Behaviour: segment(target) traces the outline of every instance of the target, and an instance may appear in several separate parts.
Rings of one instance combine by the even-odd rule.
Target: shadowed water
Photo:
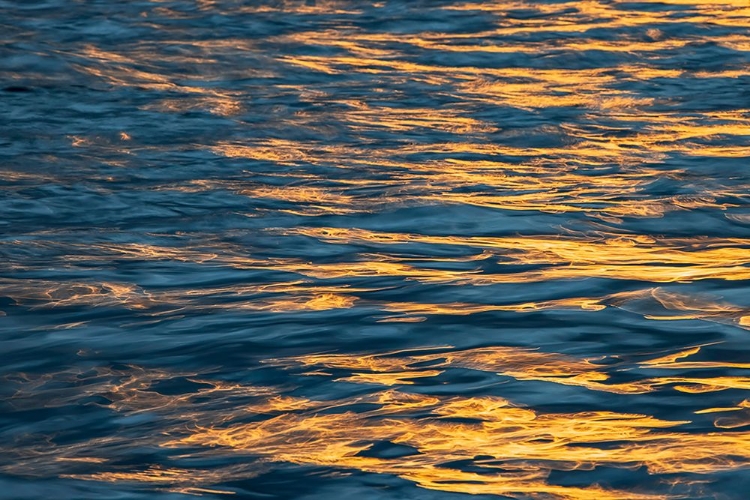
[[[291,498],[611,500],[745,498],[750,488],[750,169],[750,3],[746,0],[421,1],[0,0],[0,433],[0,499]]]

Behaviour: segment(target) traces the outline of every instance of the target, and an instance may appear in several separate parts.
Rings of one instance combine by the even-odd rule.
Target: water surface
[[[750,4],[745,0],[326,1],[154,0],[128,1],[1,0],[0,16],[0,499],[278,498],[626,500],[681,498],[743,499],[750,490],[750,169]]]

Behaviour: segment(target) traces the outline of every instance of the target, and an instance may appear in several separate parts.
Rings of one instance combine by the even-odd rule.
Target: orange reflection
[[[267,232],[282,243],[310,238],[320,253],[292,252],[276,258],[216,235],[148,235],[150,243],[60,241],[52,230],[0,244],[14,254],[36,249],[54,257],[40,265],[19,257],[6,265],[13,271],[102,266],[102,262],[179,263],[196,271],[241,270],[261,276],[262,283],[207,286],[189,282],[151,289],[136,283],[66,279],[0,279],[3,294],[16,306],[59,312],[64,308],[124,308],[131,317],[156,321],[186,312],[240,312],[249,316],[300,314],[319,319],[355,313],[380,322],[432,322],[434,316],[573,310],[592,315],[615,307],[653,321],[702,320],[750,329],[750,306],[692,292],[696,280],[726,287],[750,279],[750,238],[709,236],[669,237],[671,226],[643,220],[644,235],[631,232],[630,219],[673,217],[689,211],[739,225],[750,223],[743,209],[750,185],[744,177],[712,175],[728,160],[748,158],[750,122],[746,108],[715,111],[688,101],[678,87],[738,86],[748,71],[732,61],[750,50],[750,6],[746,0],[669,0],[441,2],[436,16],[481,15],[481,31],[443,29],[440,21],[406,32],[369,31],[354,16],[380,19],[391,6],[334,0],[251,2],[195,1],[200,16],[295,17],[299,24],[262,39],[212,36],[203,41],[148,16],[187,20],[195,13],[158,0],[144,16],[143,27],[158,27],[159,38],[105,49],[92,44],[79,46],[73,68],[96,83],[148,92],[140,109],[173,116],[202,111],[242,132],[185,147],[210,151],[227,176],[158,181],[159,195],[232,192],[252,217],[271,212],[282,228]],[[436,491],[570,500],[645,499],[707,496],[670,488],[645,493],[577,482],[561,484],[552,473],[609,468],[675,476],[661,479],[688,487],[719,471],[741,471],[750,466],[750,404],[735,395],[750,388],[750,362],[719,360],[706,344],[676,346],[674,351],[605,358],[515,346],[447,347],[415,351],[311,354],[250,362],[243,382],[216,380],[205,374],[128,366],[11,377],[2,382],[22,386],[7,403],[19,411],[96,405],[120,419],[113,435],[52,446],[53,436],[8,443],[2,472],[30,476],[49,474],[106,482],[132,482],[189,494],[232,494],[216,484],[254,477],[276,462],[391,475]],[[542,215],[538,220],[593,222],[584,235],[546,224],[519,236],[513,229],[434,227],[420,234],[397,222],[382,231],[348,227],[373,212],[389,215],[402,208],[452,205],[504,216]],[[78,132],[65,143],[83,161],[123,168],[129,164],[109,153],[131,154],[150,147],[115,123],[112,141]],[[588,279],[610,281],[617,293],[577,291],[568,297],[552,285],[540,295],[511,299],[452,294],[456,288]],[[259,459],[212,468],[119,465],[105,457],[142,446],[161,445],[175,462],[194,457]],[[687,429],[684,417],[662,418],[648,403],[665,394],[677,396],[710,423]],[[248,384],[258,363],[268,370],[288,369],[306,376],[304,387],[267,387]],[[498,395],[546,392],[550,405],[569,404],[556,393],[582,395],[574,411],[522,407]],[[445,380],[462,369],[492,380],[485,393],[446,394]],[[703,43],[732,54],[722,66],[674,63],[673,54],[697,50]],[[3,180],[16,183],[64,185],[64,167],[48,174],[2,171]],[[389,301],[372,292],[404,286],[404,293]],[[190,388],[176,394],[158,388],[176,379]],[[623,402],[637,407],[637,414],[601,409]],[[149,424],[120,435],[134,414]],[[87,323],[71,316],[50,328],[73,328]],[[404,453],[391,455],[376,452],[384,443]],[[587,62],[578,69],[567,67],[578,56]],[[517,124],[503,122],[503,113],[519,118]],[[332,392],[313,384],[339,384]]]
[[[674,474],[673,483],[689,486],[700,481],[700,475],[750,466],[750,433],[739,429],[746,425],[747,400],[734,407],[705,409],[697,414],[716,413],[717,432],[687,432],[679,429],[687,421],[670,421],[643,414],[594,411],[551,413],[520,407],[498,396],[439,396],[407,393],[394,389],[324,401],[279,394],[279,389],[213,381],[194,375],[129,367],[118,370],[99,370],[87,374],[64,373],[41,377],[18,376],[22,384],[13,401],[28,408],[41,404],[40,395],[46,395],[44,404],[69,405],[96,394],[107,397],[113,410],[125,414],[145,412],[161,418],[161,433],[147,437],[150,443],[173,449],[183,456],[223,456],[237,453],[260,459],[209,469],[148,467],[135,470],[113,466],[97,455],[113,445],[124,446],[117,436],[55,447],[14,448],[13,454],[33,454],[33,464],[55,467],[63,476],[89,480],[138,482],[175,491],[233,493],[216,485],[261,474],[272,461],[398,476],[428,489],[466,493],[481,493],[523,498],[530,494],[543,494],[556,499],[645,499],[670,498],[669,493],[643,493],[596,486],[564,486],[549,480],[551,471],[578,471],[601,467],[631,469],[642,467],[652,474]],[[606,385],[596,379],[604,375],[594,363],[566,356],[515,348],[496,347],[445,352],[441,349],[423,354],[410,354],[404,351],[364,356],[322,355],[269,360],[269,364],[361,370],[410,377],[435,371],[434,367],[465,366],[490,370],[502,369],[529,380],[580,380],[589,388]],[[158,393],[158,382],[184,376],[199,387],[183,394]],[[697,350],[647,360],[651,367],[679,360]],[[402,447],[404,453],[383,455],[371,451],[376,443]],[[66,394],[60,392],[61,384],[76,382]],[[75,468],[84,463],[87,473]],[[19,472],[11,465],[5,472]],[[26,467],[25,475],[35,471]]]
[[[750,261],[750,241],[741,239],[696,238],[692,239],[659,239],[648,236],[603,234],[595,237],[485,237],[431,236],[419,234],[385,233],[346,228],[298,228],[284,231],[288,234],[304,234],[331,243],[403,244],[414,243],[469,247],[496,252],[502,264],[548,266],[538,270],[517,272],[512,274],[480,274],[475,270],[442,272],[443,279],[436,279],[440,272],[388,262],[375,262],[371,264],[384,273],[395,275],[406,273],[414,279],[422,281],[441,281],[480,284],[511,283],[595,277],[660,282],[686,282],[705,279],[744,280],[750,278],[750,269],[745,264]],[[332,276],[338,274],[331,269],[327,274],[328,266],[320,266],[313,276]],[[361,263],[353,263],[348,275],[353,275]],[[374,269],[370,266],[366,275],[375,275]],[[303,274],[310,273],[300,269]]]
[[[496,373],[522,381],[538,381],[586,388],[591,390],[623,394],[638,394],[656,391],[665,386],[670,386],[677,391],[695,393],[722,391],[728,389],[750,389],[750,376],[690,376],[688,371],[712,368],[750,370],[750,364],[713,361],[680,361],[681,359],[699,353],[701,348],[697,347],[665,356],[641,361],[634,365],[622,365],[618,363],[614,368],[607,369],[597,363],[598,359],[580,359],[556,353],[546,353],[534,349],[498,346],[463,350],[453,350],[421,355],[408,355],[401,353],[389,353],[377,355],[315,355],[266,361],[279,366],[301,366],[315,370],[322,368],[350,371],[351,375],[337,380],[390,386],[396,384],[410,384],[412,379],[437,376],[447,368],[458,367]],[[677,370],[685,375],[680,376],[644,377],[628,382],[611,383],[612,372],[633,371],[639,369]]]

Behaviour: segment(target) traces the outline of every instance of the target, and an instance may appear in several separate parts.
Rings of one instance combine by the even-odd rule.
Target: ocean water
[[[750,493],[750,19],[749,0],[320,1],[160,0],[0,0],[0,499],[127,499],[496,499],[575,500],[746,499]]]

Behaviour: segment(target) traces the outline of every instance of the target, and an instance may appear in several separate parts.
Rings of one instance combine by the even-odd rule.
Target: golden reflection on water
[[[298,144],[275,140],[256,145],[218,144],[211,149],[224,156],[287,164],[301,169],[304,164],[336,167],[341,176],[318,177],[299,173],[298,183],[282,187],[225,184],[226,188],[251,197],[269,198],[295,206],[294,213],[305,215],[378,211],[382,207],[416,203],[468,205],[509,210],[533,210],[552,213],[583,212],[604,217],[659,217],[670,211],[715,208],[725,210],[736,204],[716,201],[742,195],[748,185],[695,186],[695,193],[661,198],[645,195],[649,187],[661,179],[688,180],[685,170],[648,167],[643,164],[678,154],[693,156],[735,157],[744,155],[747,147],[715,146],[690,141],[714,137],[748,137],[750,120],[741,117],[737,124],[693,125],[684,122],[658,124],[659,118],[653,118],[656,123],[637,135],[606,135],[618,129],[586,131],[569,124],[548,132],[578,139],[564,148],[524,148],[470,143],[401,147],[391,150],[361,151],[351,148]],[[392,110],[387,113],[375,112],[364,120],[368,127],[391,127],[390,120],[395,120],[400,128],[433,127],[428,118],[405,120],[398,118],[403,110]],[[352,168],[381,176],[376,185],[387,188],[382,196],[372,197],[353,194],[363,183],[350,177]],[[469,133],[481,133],[474,122],[442,115],[437,123],[453,132],[471,126]],[[452,156],[462,154],[504,155],[526,159],[521,164],[492,160],[467,161]],[[419,163],[404,158],[419,153],[441,154],[445,159]],[[530,102],[527,90],[521,90],[523,102]],[[624,116],[623,127],[632,127],[631,121]],[[337,164],[345,154],[348,167]],[[618,171],[612,171],[612,163],[621,165]],[[350,121],[355,130],[358,119]],[[337,115],[336,120],[347,119]]]
[[[117,437],[49,448],[16,446],[11,452],[35,463],[54,467],[65,477],[101,481],[141,483],[187,493],[235,493],[213,485],[262,473],[272,461],[398,476],[426,488],[446,491],[519,496],[542,493],[558,499],[646,499],[682,497],[670,494],[651,494],[603,487],[560,485],[548,482],[551,471],[591,471],[595,466],[633,471],[641,467],[653,474],[673,474],[672,486],[701,484],[700,476],[750,465],[750,433],[740,428],[748,424],[748,400],[730,408],[713,408],[696,411],[696,415],[716,414],[715,431],[696,433],[683,430],[688,421],[667,420],[641,413],[622,413],[609,411],[549,412],[529,409],[497,396],[438,396],[412,393],[397,389],[380,389],[363,395],[333,400],[317,400],[277,394],[284,388],[247,386],[210,380],[194,375],[128,367],[116,370],[99,370],[87,373],[61,373],[39,378],[23,377],[11,404],[31,409],[40,404],[39,394],[48,394],[45,406],[64,405],[95,394],[106,398],[110,409],[125,414],[161,415],[163,427],[159,436],[147,436],[151,443],[184,456],[218,457],[239,452],[252,460],[246,463],[203,470],[153,466],[135,470],[111,464],[97,454],[119,444]],[[313,369],[322,368],[398,376],[433,376],[437,367],[463,366],[482,371],[496,371],[523,380],[582,385],[590,389],[629,393],[662,389],[662,383],[695,383],[691,377],[645,380],[632,384],[605,385],[606,375],[588,360],[524,349],[498,347],[463,351],[440,349],[430,354],[388,353],[381,355],[321,355],[269,360],[270,365]],[[178,395],[161,394],[154,389],[158,382],[182,376],[201,386],[196,392]],[[640,366],[694,366],[677,361],[700,351],[696,349],[639,362]],[[338,381],[390,386],[394,379],[387,377],[342,378]],[[392,457],[368,453],[378,443],[402,447],[404,453]],[[58,386],[73,381],[78,385],[62,395]],[[18,473],[14,466],[5,466],[4,471]],[[473,472],[460,469],[470,463]],[[430,360],[440,364],[424,367]],[[34,476],[34,468],[23,472]]]
[[[533,237],[483,237],[431,236],[419,234],[383,233],[351,228],[296,228],[283,231],[288,234],[300,234],[336,244],[355,243],[386,245],[425,243],[433,245],[459,246],[487,250],[496,256],[498,264],[546,266],[540,269],[504,274],[477,274],[478,270],[456,271],[443,271],[415,268],[394,262],[373,262],[362,274],[407,272],[416,280],[469,283],[482,285],[596,277],[657,282],[686,282],[705,279],[744,280],[750,278],[750,240],[700,237],[689,239],[660,238],[642,235],[604,233],[590,237],[570,236]],[[355,276],[361,263],[353,263],[346,271],[339,271],[323,266],[307,274],[321,276],[332,276],[342,272]]]
[[[238,199],[246,217],[273,221],[251,231],[252,243],[231,243],[221,235],[190,239],[176,231],[150,232],[140,242],[109,240],[105,230],[82,241],[56,242],[53,229],[0,240],[6,270],[31,277],[0,277],[3,307],[64,316],[58,324],[30,327],[29,335],[77,334],[102,312],[117,312],[108,326],[128,334],[127,325],[161,325],[193,313],[270,320],[272,325],[324,316],[333,326],[376,325],[409,337],[408,327],[448,324],[458,341],[407,338],[413,348],[330,352],[302,343],[296,353],[249,360],[247,370],[276,370],[278,385],[222,380],[213,371],[154,367],[137,364],[9,375],[1,381],[16,390],[6,400],[15,411],[92,407],[116,416],[125,432],[56,443],[57,435],[24,435],[1,448],[11,458],[0,464],[5,474],[139,484],[194,495],[235,494],[225,483],[259,477],[281,464],[396,477],[430,490],[546,500],[626,500],[700,497],[717,473],[748,470],[750,461],[750,362],[717,354],[721,341],[696,340],[692,328],[748,335],[750,306],[741,284],[750,278],[750,238],[722,235],[711,223],[747,226],[748,177],[727,162],[750,157],[750,108],[713,105],[710,83],[740,101],[748,71],[733,62],[713,66],[669,61],[710,46],[729,54],[750,52],[750,5],[747,0],[525,1],[444,2],[434,8],[443,18],[481,12],[487,22],[475,30],[449,29],[429,20],[423,29],[365,29],[356,16],[386,16],[387,3],[331,1],[233,2],[198,0],[191,11],[158,0],[141,14],[143,26],[158,26],[161,38],[120,47],[85,43],[74,50],[54,49],[78,73],[106,89],[155,96],[127,101],[134,110],[180,121],[205,113],[217,128],[204,136],[180,138],[180,153],[200,154],[195,176],[176,180],[157,176],[143,191],[163,195],[215,195]],[[675,328],[671,348],[634,346],[618,320],[604,321],[607,355],[580,354],[589,344],[553,340],[534,349],[498,325],[510,317],[545,317],[556,333],[556,320],[573,316],[581,323],[618,316],[644,329]],[[123,118],[108,138],[80,129],[63,140],[81,159],[115,168],[106,182],[134,173],[163,147],[148,142]],[[305,18],[304,27],[255,38],[230,35],[200,41],[158,22],[192,20],[203,14]],[[199,281],[139,284],[122,275],[95,280],[74,273],[87,266],[107,269],[145,264],[245,273],[240,284]],[[503,231],[449,221],[420,230],[421,218],[408,225],[398,210],[417,207],[471,209],[530,221],[556,215],[555,224],[519,225]],[[174,459],[216,460],[211,467],[118,462],[117,454],[135,446],[152,447]],[[2,168],[3,186],[62,183],[67,171],[62,167],[34,173]],[[630,487],[600,485],[575,475],[602,470],[634,477]],[[463,319],[493,329],[493,334],[460,345]],[[489,385],[447,392],[454,374],[474,373]],[[666,235],[682,215],[698,219],[690,236]],[[243,167],[232,175],[201,170],[214,161]],[[175,379],[198,387],[175,394],[158,387]],[[653,403],[661,396],[675,400],[671,415]],[[253,239],[273,238],[279,254],[271,254]],[[384,213],[396,215],[377,230],[370,217]],[[505,297],[509,286],[529,286],[529,293]],[[222,84],[230,80],[249,82],[245,91]],[[543,393],[546,406],[520,402]],[[557,472],[569,472],[576,482],[557,480]],[[685,89],[708,102],[697,107]],[[400,453],[378,453],[383,444]]]
[[[712,392],[733,388],[746,390],[750,385],[750,377],[744,376],[730,377],[644,377],[629,383],[614,383],[608,382],[612,375],[606,371],[597,363],[597,359],[578,359],[554,353],[546,353],[526,348],[502,347],[490,347],[465,350],[456,350],[425,355],[393,357],[389,355],[317,355],[280,361],[282,365],[291,363],[306,367],[350,370],[353,374],[340,380],[358,383],[373,383],[383,385],[408,384],[411,378],[430,377],[443,373],[435,368],[459,367],[497,373],[517,380],[540,381],[564,385],[579,386],[592,390],[625,394],[634,394],[652,392],[674,384],[673,389],[684,392]],[[699,352],[700,346],[686,351],[655,359],[639,361],[634,364],[615,365],[615,372],[629,372],[639,369],[691,370],[715,368],[748,370],[750,364],[744,363],[676,361]],[[432,369],[426,371],[419,367],[426,363]]]

